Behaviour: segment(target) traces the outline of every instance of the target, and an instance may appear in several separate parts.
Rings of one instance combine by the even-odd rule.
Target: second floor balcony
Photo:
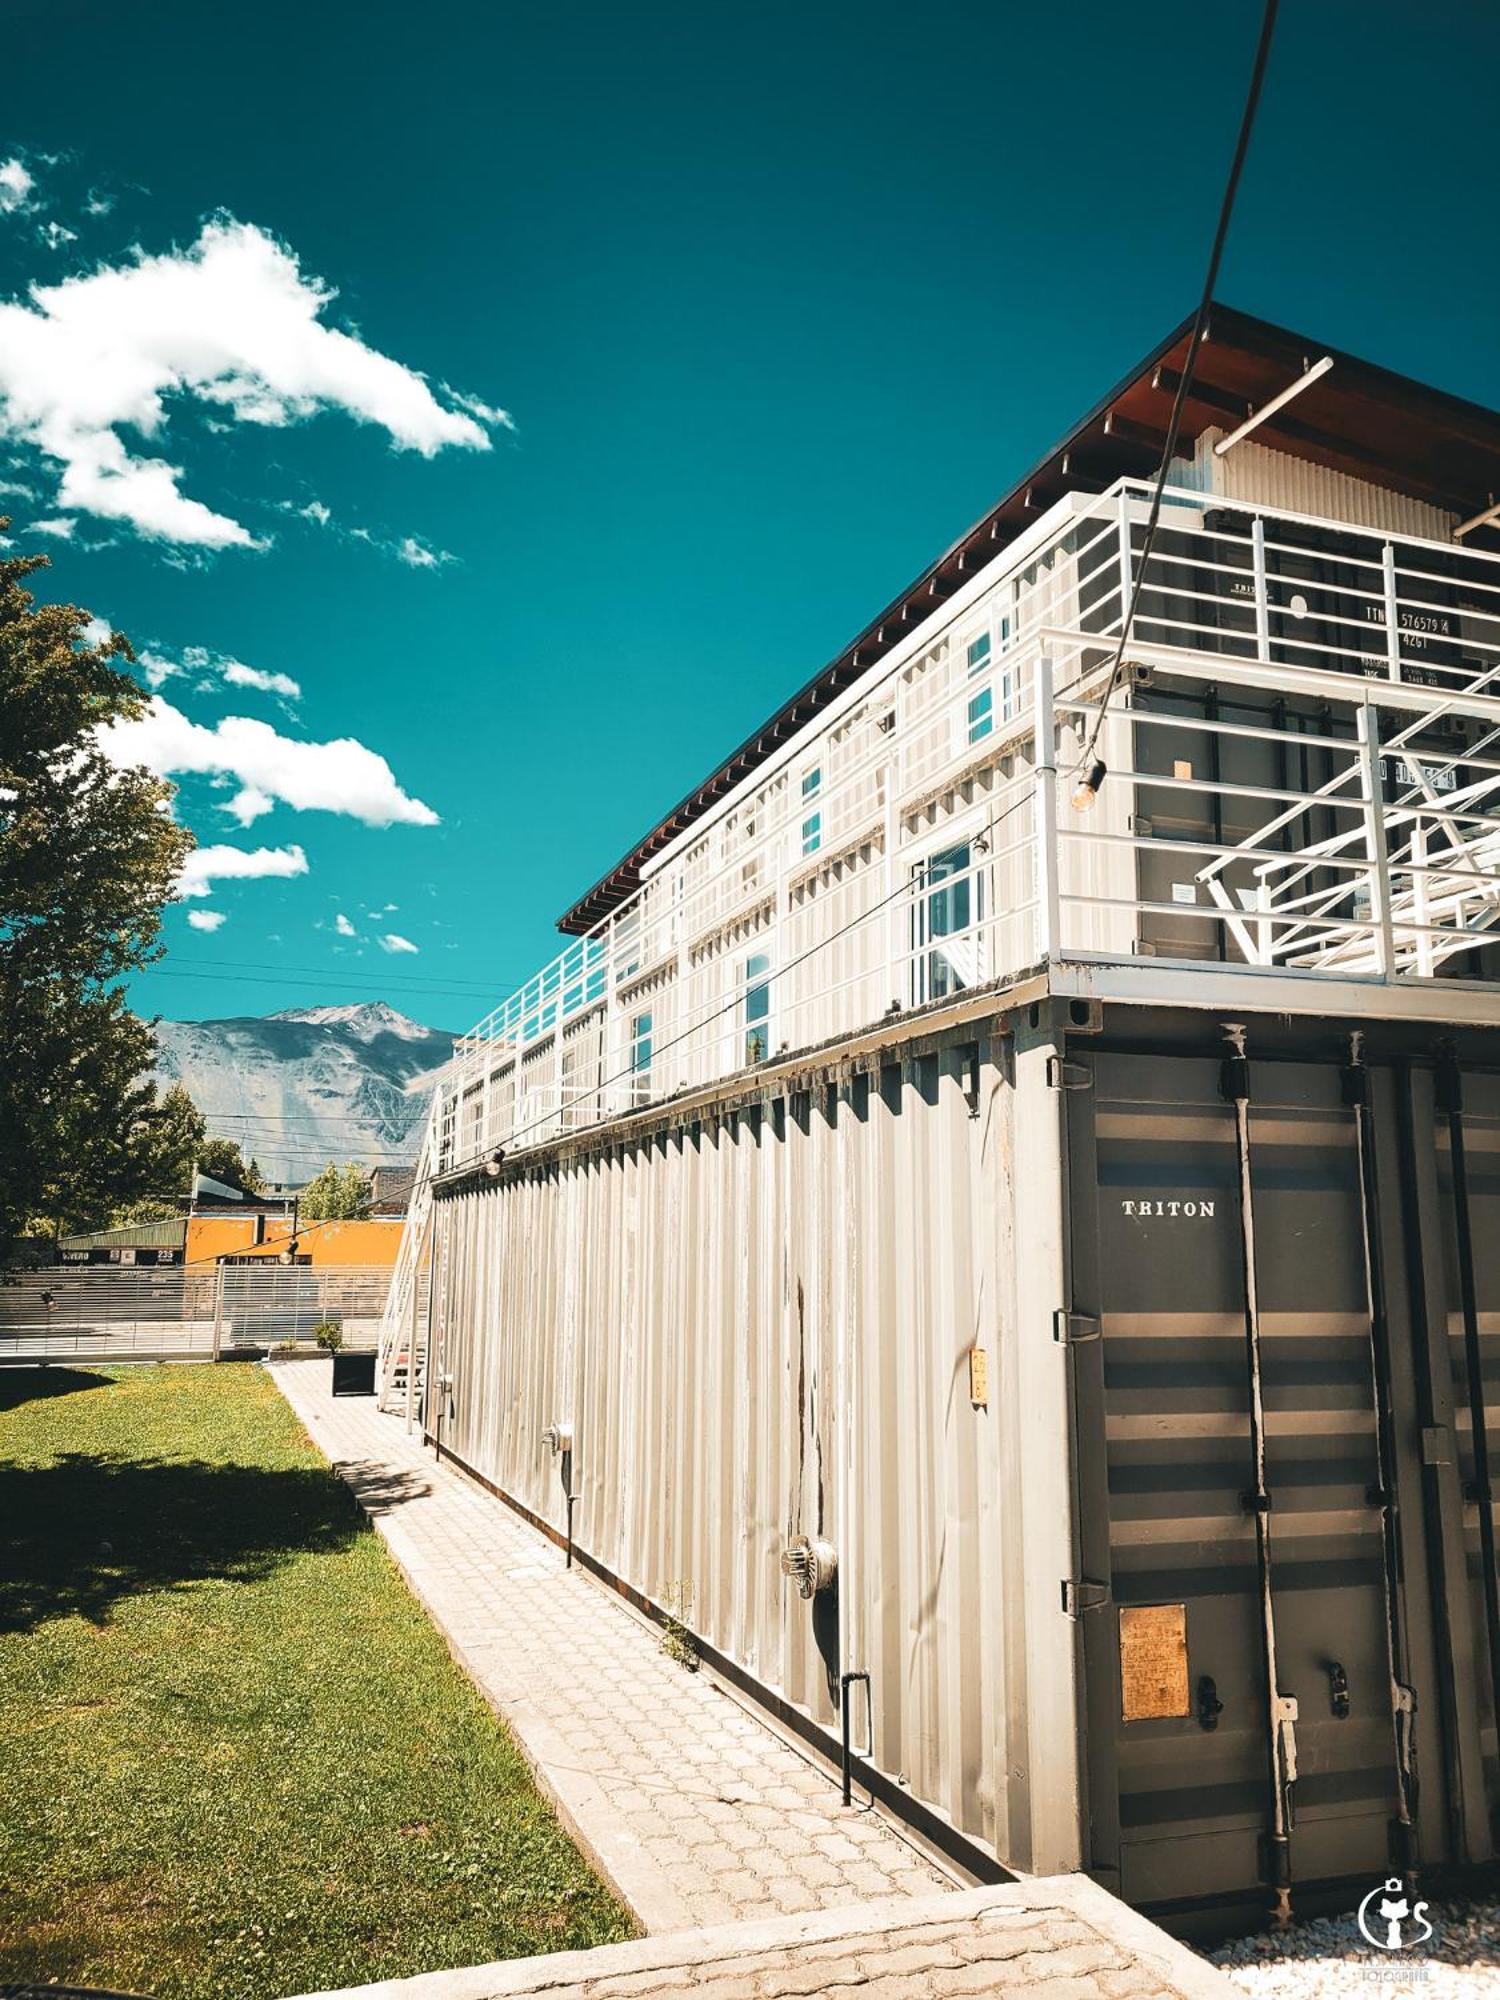
[[[640,889],[496,1008],[460,1043],[439,1095],[436,1140],[441,1168],[540,1144],[795,1052],[1045,969],[1086,981],[1089,968],[1151,968],[1158,990],[1190,1004],[1234,978],[1281,982],[1312,1013],[1329,1003],[1332,985],[1427,990],[1434,1015],[1473,1013],[1500,964],[1500,559],[1454,544],[1170,488],[1117,686],[1099,715],[1143,546],[1149,489],[1124,479],[1101,495],[1069,495],[784,750],[656,860]],[[1108,776],[1085,811],[1073,809],[1095,725]]]

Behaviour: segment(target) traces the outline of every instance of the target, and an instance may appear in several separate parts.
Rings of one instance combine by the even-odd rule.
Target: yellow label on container
[[[1186,1716],[1190,1709],[1185,1604],[1121,1607],[1119,1629],[1122,1717],[1123,1721]]]
[[[977,1406],[988,1406],[988,1351],[981,1346],[969,1349],[969,1391],[971,1404]]]

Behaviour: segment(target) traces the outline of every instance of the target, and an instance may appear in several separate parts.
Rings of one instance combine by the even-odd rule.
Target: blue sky
[[[83,0],[10,0],[0,114],[0,473],[15,546],[54,554],[50,592],[91,607],[158,663],[158,751],[215,767],[184,778],[181,811],[206,847],[272,852],[292,874],[213,878],[167,914],[168,957],[133,989],[141,1009],[186,1019],[380,995],[430,1023],[461,1027],[554,950],[556,914],[1015,478],[1194,303],[1255,34],[1259,4],[806,6],[388,4],[107,6]],[[1491,116],[1500,16],[1485,0],[1288,0],[1219,292],[1237,305],[1483,402],[1500,403]],[[162,392],[154,435],[121,416],[145,384]],[[282,367],[274,395],[244,369]]]

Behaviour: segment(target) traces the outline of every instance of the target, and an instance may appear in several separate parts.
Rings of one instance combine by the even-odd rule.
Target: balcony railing
[[[661,859],[641,890],[593,933],[572,943],[460,1041],[437,1103],[438,1170],[554,1138],[752,1066],[1052,961],[1151,958],[1318,978],[1399,981],[1484,977],[1500,920],[1500,557],[1172,489],[1141,591],[1125,677],[1101,730],[1107,783],[1086,814],[1068,805],[1142,547],[1147,488],[1128,482],[1060,503],[1006,561],[950,602],[797,745]]]

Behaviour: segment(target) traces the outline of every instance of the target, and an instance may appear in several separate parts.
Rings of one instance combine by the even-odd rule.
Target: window
[[[631,1023],[630,1049],[631,1097],[633,1104],[645,1103],[650,1097],[650,1074],[652,1062],[652,1043],[653,1015],[648,1011],[634,1016]]]
[[[801,823],[801,851],[804,857],[817,852],[821,845],[821,810],[807,812],[807,808],[821,797],[821,765],[815,765],[804,772],[801,778],[801,797],[805,815]]]
[[[744,969],[745,988],[743,1006],[744,1060],[747,1065],[766,1060],[770,1050],[770,956],[764,952],[747,956]]]
[[[968,740],[971,745],[977,743],[990,734],[993,728],[993,695],[990,687],[984,687],[968,702],[967,715]]]
[[[983,671],[991,662],[992,643],[990,631],[986,630],[969,643],[967,650],[967,661],[968,671],[971,676]]]
[[[917,894],[913,909],[913,1004],[949,997],[976,983],[979,973],[977,924],[983,917],[982,880],[973,867],[973,847],[966,841],[939,853],[913,872]]]

